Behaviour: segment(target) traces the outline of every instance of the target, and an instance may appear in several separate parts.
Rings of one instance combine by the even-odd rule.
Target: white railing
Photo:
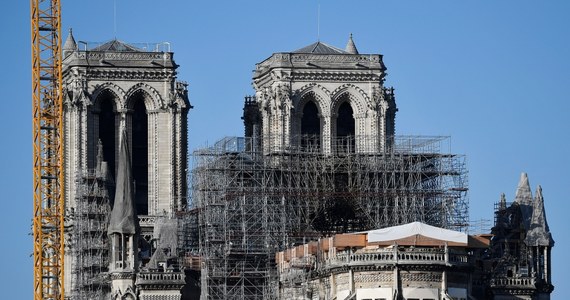
[[[161,272],[142,272],[138,274],[137,275],[137,282],[144,281],[142,282],[158,281],[179,282],[183,282],[184,280],[184,276],[182,273],[178,272],[174,272],[170,273],[166,272],[165,273]]]
[[[382,250],[366,253],[350,253],[345,251],[337,253],[337,254],[322,262],[326,266],[331,267],[343,265],[355,265],[378,264],[429,264],[452,265],[465,265],[469,263],[469,257],[467,254],[451,253],[446,254],[444,249],[427,251],[425,250],[405,251]]]

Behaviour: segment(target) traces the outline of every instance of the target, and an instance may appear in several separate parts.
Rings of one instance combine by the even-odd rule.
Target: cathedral
[[[187,116],[190,106],[185,83],[177,80],[173,52],[143,49],[115,40],[90,48],[77,45],[71,31],[63,47],[65,182],[65,197],[67,226],[66,277],[65,288],[73,299],[178,299],[185,277],[177,260],[177,222],[174,216],[176,212],[185,209],[187,201]]]
[[[464,156],[446,152],[447,138],[397,136],[395,131],[396,103],[394,89],[384,85],[386,70],[381,54],[360,54],[351,35],[344,50],[319,41],[293,51],[275,53],[256,65],[252,80],[255,94],[245,98],[243,111],[244,137],[226,137],[209,147],[197,149],[188,157],[188,113],[191,108],[186,83],[177,79],[177,65],[168,44],[134,46],[116,39],[95,45],[76,42],[71,30],[63,47],[64,151],[66,226],[65,288],[67,299],[131,299],[148,300],[197,299],[549,299],[552,291],[550,249],[555,245],[547,224],[541,187],[532,194],[526,174],[522,174],[515,200],[509,204],[503,196],[495,210],[495,224],[490,234],[468,236],[467,170]],[[390,228],[403,233],[395,238],[386,236]],[[189,173],[189,158],[195,161]]]

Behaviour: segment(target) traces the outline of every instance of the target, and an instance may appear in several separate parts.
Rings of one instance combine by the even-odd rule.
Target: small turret
[[[69,34],[65,42],[62,51],[63,49],[63,56],[64,58],[71,54],[73,52],[77,50],[77,45],[73,36],[72,30],[70,27],[69,32]]]
[[[533,203],[533,209],[531,222],[530,229],[527,233],[526,237],[525,242],[528,246],[545,246],[552,247],[554,243],[547,223],[544,206],[544,200],[542,194],[542,189],[539,184],[536,191],[535,201]]]
[[[352,33],[351,33],[347,44],[345,50],[347,52],[350,54],[359,54],[352,37]]]
[[[525,229],[529,229],[532,215],[532,207],[533,205],[532,194],[527,174],[523,172],[521,174],[515,197],[515,202],[519,204],[521,209],[522,216]]]

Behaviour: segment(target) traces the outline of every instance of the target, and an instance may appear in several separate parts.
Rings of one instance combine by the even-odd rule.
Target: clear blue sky
[[[388,68],[387,84],[396,88],[398,108],[396,130],[398,134],[451,135],[452,152],[468,155],[471,219],[493,219],[493,202],[505,191],[508,201],[513,200],[520,172],[528,172],[533,190],[538,184],[542,185],[548,219],[556,244],[553,250],[554,299],[570,299],[570,288],[563,274],[570,268],[570,257],[563,254],[570,249],[567,218],[570,214],[570,119],[570,1],[485,0],[481,1],[440,0],[436,1],[328,1],[320,0],[320,40],[339,47],[345,46],[351,32],[360,53],[381,53]],[[171,42],[179,68],[179,79],[189,82],[190,101],[196,107],[190,113],[190,149],[229,135],[243,135],[241,116],[244,95],[252,94],[251,77],[254,65],[276,52],[293,50],[317,41],[318,0],[260,1],[182,1],[116,0],[116,27],[113,18],[114,0],[62,0],[64,37],[68,28],[73,27],[75,39],[86,41],[106,41],[116,37],[127,42]],[[3,108],[0,112],[2,170],[0,180],[2,207],[0,211],[0,257],[2,261],[0,288],[4,299],[32,299],[32,243],[31,236],[32,198],[31,91],[29,1],[8,0],[3,3],[1,25],[3,69],[1,77]]]

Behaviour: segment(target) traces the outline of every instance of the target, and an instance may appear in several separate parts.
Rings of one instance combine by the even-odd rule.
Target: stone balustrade
[[[137,276],[137,283],[154,282],[184,282],[184,277],[183,273],[179,272],[140,272]]]
[[[138,216],[139,220],[139,223],[141,227],[150,226],[154,226],[155,222],[156,224],[156,218],[158,217],[152,216],[146,216],[140,215]]]
[[[536,282],[534,278],[495,278],[491,280],[490,285],[493,287],[497,287],[502,286],[500,287],[509,286],[516,286],[535,287]]]
[[[469,262],[469,257],[467,254],[453,253],[446,253],[444,249],[433,249],[429,251],[423,250],[408,251],[380,250],[371,252],[351,253],[344,251],[338,253],[323,262],[326,267],[332,267],[346,265],[388,264],[422,264],[461,265],[467,265]]]

